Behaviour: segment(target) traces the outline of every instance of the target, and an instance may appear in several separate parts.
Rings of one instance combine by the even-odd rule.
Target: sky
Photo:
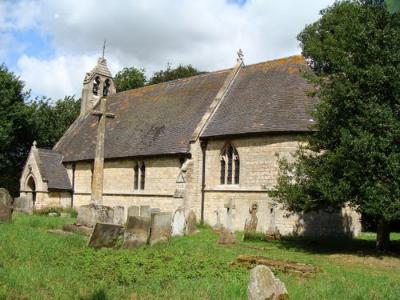
[[[319,17],[319,11],[332,4],[335,0],[158,0],[9,0],[0,0],[0,64],[3,63],[24,81],[27,89],[31,90],[32,96],[44,96],[56,99],[69,95],[80,97],[84,75],[94,67],[98,57],[102,55],[103,41],[107,40],[105,54],[110,70],[114,74],[123,68],[132,66],[144,68],[148,77],[155,71],[166,68],[169,62],[173,67],[182,64],[190,64],[203,71],[213,71],[233,67],[238,49],[243,49],[245,65],[302,53],[296,36],[306,25],[316,21]]]

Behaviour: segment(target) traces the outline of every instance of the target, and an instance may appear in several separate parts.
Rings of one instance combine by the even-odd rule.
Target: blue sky
[[[245,63],[249,64],[276,58],[300,53],[296,36],[306,25],[316,20],[320,10],[333,3],[333,0],[190,0],[121,0],[115,1],[81,0],[18,0],[12,1],[0,0],[0,61],[22,78],[34,96],[47,96],[55,99],[74,94],[80,97],[82,80],[86,72],[92,68],[101,52],[103,40],[107,39],[106,55],[110,69],[114,73],[126,66],[144,67],[149,76],[153,71],[166,67],[167,63],[175,64],[191,64],[200,69],[209,71],[232,67],[237,50],[242,47],[245,55]]]

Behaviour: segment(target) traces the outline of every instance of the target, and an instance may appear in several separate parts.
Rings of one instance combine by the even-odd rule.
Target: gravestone
[[[22,196],[19,197],[14,199],[13,207],[15,211],[27,213],[31,214],[33,211],[33,202],[27,198]]]
[[[266,266],[262,265],[258,265],[250,271],[250,281],[248,285],[247,294],[249,300],[263,300],[267,299],[276,300],[285,300],[289,299],[288,293],[286,288],[283,282],[276,278],[270,269]]]
[[[140,208],[140,216],[142,217],[146,217],[150,218],[151,216],[151,212],[152,214],[153,209],[150,208],[150,206],[145,206],[141,205]]]
[[[115,206],[117,207],[113,207],[113,224],[123,225],[125,222],[125,217],[124,213],[125,209],[124,206]]]
[[[218,234],[222,231],[223,227],[221,223],[221,213],[219,209],[217,209],[214,211],[216,215],[216,223],[213,228],[213,231]]]
[[[190,235],[194,234],[198,232],[197,229],[197,223],[196,216],[193,210],[191,210],[188,215],[186,219],[186,227],[185,232],[186,230],[186,235]]]
[[[243,239],[246,240],[252,237],[256,232],[258,221],[257,213],[258,207],[257,203],[253,203],[249,210],[250,216],[251,217],[246,219],[244,229],[244,235]]]
[[[139,206],[129,206],[128,209],[128,219],[131,216],[139,216],[140,214],[139,210]]]
[[[236,238],[235,234],[232,230],[222,227],[220,234],[220,237],[218,243],[222,245],[228,245],[235,244],[236,242]]]
[[[172,236],[183,236],[185,231],[185,219],[184,210],[181,208],[180,208],[176,210],[173,216],[172,223]]]
[[[1,188],[0,189],[0,222],[9,223],[11,222],[12,218],[12,198],[7,189]]]
[[[275,203],[271,203],[270,206],[270,214],[269,223],[265,236],[267,240],[279,240],[281,237],[280,233],[276,225],[276,210],[277,204]]]
[[[106,248],[114,247],[119,237],[122,232],[123,227],[119,225],[102,223],[96,223],[96,224],[88,242],[88,246],[93,248],[97,248],[108,247]]]
[[[167,212],[158,212],[151,215],[151,232],[149,242],[151,246],[160,242],[166,242],[170,240],[172,228],[171,227],[171,220],[172,218],[171,213]]]
[[[107,206],[102,205],[98,205],[91,203],[92,204],[80,206],[78,209],[78,213],[77,224],[89,227],[94,227],[96,223],[107,223],[112,224],[114,221],[114,212],[112,208]]]
[[[134,216],[130,216],[127,221],[126,228],[124,232],[124,237],[123,248],[136,248],[147,244],[149,239],[150,234],[151,222],[151,218],[146,217]]]
[[[226,227],[226,229],[232,230],[234,214],[233,215],[233,210],[236,208],[234,203],[233,205],[233,202],[232,199],[228,200],[230,201],[223,206],[227,209]]]

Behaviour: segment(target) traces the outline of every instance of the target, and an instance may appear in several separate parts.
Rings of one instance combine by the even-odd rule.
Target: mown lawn
[[[0,224],[0,299],[151,299],[155,298],[180,299],[245,299],[249,273],[245,267],[232,267],[227,264],[240,254],[252,254],[287,260],[315,264],[323,270],[311,278],[277,272],[277,276],[286,284],[291,299],[400,299],[400,255],[391,253],[380,257],[374,250],[374,234],[364,234],[362,239],[313,241],[302,239],[294,239],[272,242],[240,242],[234,246],[220,246],[216,243],[218,238],[210,229],[202,228],[199,234],[189,237],[175,238],[168,244],[129,250],[118,250],[108,249],[94,250],[86,247],[86,238],[80,235],[62,236],[50,234],[45,231],[50,228],[60,228],[63,224],[74,220],[54,217],[15,215],[13,224]],[[400,234],[392,234],[396,246],[400,247]]]

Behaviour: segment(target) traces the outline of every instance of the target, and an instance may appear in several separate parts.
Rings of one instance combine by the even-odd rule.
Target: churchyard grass
[[[16,214],[12,224],[0,224],[0,299],[180,299],[245,299],[249,273],[244,266],[228,266],[239,254],[251,254],[317,265],[322,271],[311,277],[305,277],[277,272],[277,276],[286,284],[291,299],[400,299],[400,256],[395,254],[380,255],[374,251],[374,234],[366,233],[358,240],[333,239],[322,240],[296,239],[269,242],[261,241],[240,242],[232,246],[221,246],[217,244],[218,237],[208,227],[202,227],[196,236],[173,238],[169,244],[159,245],[132,250],[94,249],[86,247],[87,238],[77,234],[64,236],[46,233],[47,229],[55,229],[74,220],[66,218]],[[400,247],[400,234],[391,234],[396,246]]]

